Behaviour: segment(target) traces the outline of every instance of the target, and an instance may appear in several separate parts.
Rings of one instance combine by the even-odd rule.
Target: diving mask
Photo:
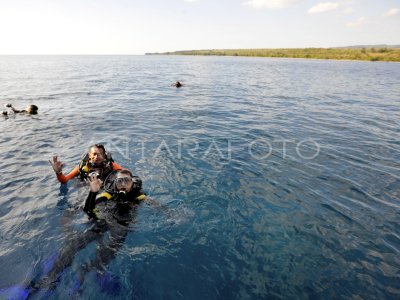
[[[132,178],[130,177],[118,177],[115,179],[115,183],[118,185],[126,185],[131,183],[132,182]]]

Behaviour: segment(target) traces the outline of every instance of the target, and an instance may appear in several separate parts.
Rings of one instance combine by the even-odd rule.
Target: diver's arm
[[[163,204],[156,200],[145,195],[142,195],[137,198],[140,200],[143,200],[144,203],[146,203],[153,208],[160,212],[168,218],[168,220],[170,220],[173,222],[176,218],[177,220],[177,215],[175,210],[168,207],[167,205]],[[139,197],[143,197],[142,199],[139,199]]]
[[[95,209],[96,201],[96,197],[98,193],[99,192],[94,192],[90,191],[88,196],[85,202],[85,204],[83,209],[91,218],[91,212],[92,214],[94,207]]]
[[[162,207],[162,205],[157,201],[147,196],[143,195],[142,195],[138,197],[138,200],[140,200],[144,201],[150,205],[154,207]],[[145,196],[142,198],[140,197]]]
[[[20,113],[25,111],[23,110],[18,110],[16,109],[12,106],[10,107],[14,113]]]
[[[107,200],[107,197],[100,195],[100,197],[97,197],[98,193],[97,191],[93,192],[94,191],[90,191],[88,196],[85,202],[85,204],[83,209],[89,217],[90,218],[96,218],[96,215],[94,211],[96,205]]]
[[[136,198],[139,200],[144,202],[153,207],[164,211],[168,211],[169,210],[168,207],[162,204],[158,201],[143,194]]]
[[[106,200],[107,199],[103,194],[98,197],[97,199],[97,195],[102,186],[103,182],[98,178],[96,173],[91,174],[93,175],[89,175],[88,180],[89,178],[90,191],[85,203],[84,209],[83,210],[88,214],[89,218],[96,218],[96,216],[93,210],[95,209],[96,204],[97,204]]]
[[[92,218],[96,219],[97,217],[95,211],[96,205],[102,202],[105,202],[108,198],[102,194],[98,197],[97,198],[98,192],[94,192],[90,191],[88,196],[85,202],[85,205],[83,209],[91,220]]]
[[[58,158],[59,157],[55,155],[52,160],[48,160],[57,176],[57,179],[63,184],[67,183],[69,180],[76,176],[79,172],[79,166],[76,166],[68,175],[64,175],[62,172],[64,165]]]
[[[66,183],[73,178],[79,174],[79,166],[76,166],[69,174],[65,175],[61,171],[57,173],[56,174],[58,179],[60,183],[64,184]]]
[[[161,203],[158,201],[146,196],[146,199],[142,202],[148,203],[148,205],[154,209],[159,213],[166,217],[166,221],[171,224],[177,224],[181,218],[180,219],[179,214],[177,210],[168,206],[168,205]]]

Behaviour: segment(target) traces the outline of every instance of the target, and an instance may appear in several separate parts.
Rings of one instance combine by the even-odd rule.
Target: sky
[[[161,52],[181,50],[208,49],[333,47],[356,45],[387,44],[400,45],[400,0],[233,0],[50,0],[0,0],[0,54],[143,54],[149,52]]]

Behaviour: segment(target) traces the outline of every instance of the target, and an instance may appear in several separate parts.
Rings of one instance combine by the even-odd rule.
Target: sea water
[[[113,259],[104,268],[118,283],[119,289],[112,292],[102,289],[96,280],[97,269],[88,270],[77,295],[83,299],[257,299],[399,299],[400,292],[400,64],[391,63],[227,57],[138,56],[1,56],[0,61],[0,104],[12,103],[19,110],[32,103],[39,107],[39,115],[11,115],[0,118],[0,288],[4,295],[7,288],[17,285],[24,287],[34,278],[48,271],[50,258],[67,247],[70,240],[88,230],[90,222],[80,208],[86,199],[88,186],[77,179],[61,186],[47,160],[58,154],[66,173],[77,165],[91,144],[103,143],[116,162],[142,178],[147,195],[160,203],[163,209],[142,203],[124,241]],[[84,264],[94,259],[99,248],[106,247],[109,236],[105,235],[74,254],[72,265],[65,269],[51,289],[50,298],[63,299],[69,298],[75,275]],[[171,85],[177,80],[184,84],[180,89]],[[45,294],[36,293],[32,298],[41,299]]]

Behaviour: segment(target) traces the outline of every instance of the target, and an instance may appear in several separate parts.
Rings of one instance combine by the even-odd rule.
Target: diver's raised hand
[[[94,172],[90,174],[89,174],[88,178],[90,186],[90,191],[95,193],[99,191],[101,188],[103,184],[103,182],[98,178],[98,174]]]
[[[53,161],[49,160],[49,162],[51,165],[56,174],[58,174],[62,172],[62,169],[64,165],[61,161],[58,160],[58,156],[53,156]]]

